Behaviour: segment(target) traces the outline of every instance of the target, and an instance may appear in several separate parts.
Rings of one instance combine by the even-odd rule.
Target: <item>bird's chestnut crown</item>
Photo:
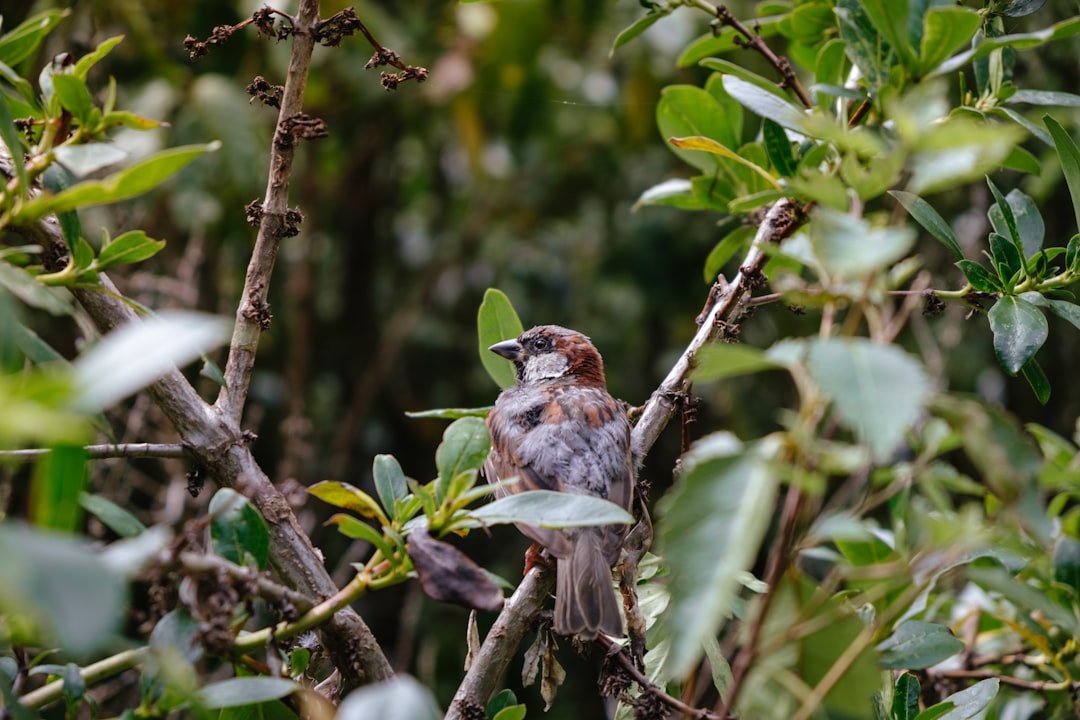
[[[583,385],[605,386],[605,382],[601,357],[589,339],[580,333],[558,326],[548,325],[535,327],[522,333],[517,339],[500,342],[488,348],[493,352],[514,362],[519,385],[530,385],[565,380]]]

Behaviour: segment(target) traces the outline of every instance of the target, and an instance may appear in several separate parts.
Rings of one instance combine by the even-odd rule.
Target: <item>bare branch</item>
[[[124,443],[122,444],[105,444],[85,446],[83,449],[89,459],[130,458],[177,458],[192,457],[188,450],[181,444],[175,443]],[[5,451],[0,451],[0,461],[28,462],[44,456],[52,452],[50,448],[34,448]]]
[[[288,198],[296,140],[293,129],[302,117],[303,97],[315,41],[314,32],[319,22],[319,0],[301,0],[292,29],[292,52],[284,89],[281,96],[277,127],[270,154],[267,186],[261,209],[258,233],[247,271],[224,375],[226,382],[216,401],[216,407],[234,423],[240,424],[248,392],[258,344],[262,331],[269,327],[271,316],[267,300],[271,277],[281,239],[287,234]]]

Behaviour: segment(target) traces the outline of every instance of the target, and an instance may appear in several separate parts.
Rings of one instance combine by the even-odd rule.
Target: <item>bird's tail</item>
[[[556,598],[554,616],[554,630],[561,635],[579,635],[587,639],[595,638],[598,632],[617,637],[623,634],[622,623],[617,600],[612,584],[611,572],[601,548],[601,532],[596,528],[584,528],[570,542],[572,549],[570,554],[558,560]]]

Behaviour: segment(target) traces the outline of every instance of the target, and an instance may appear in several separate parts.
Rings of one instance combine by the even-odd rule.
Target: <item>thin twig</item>
[[[636,667],[633,659],[627,654],[626,650],[607,637],[600,635],[597,640],[645,692],[646,690],[666,705],[680,712],[686,717],[701,720],[719,720],[724,717],[706,709],[692,707],[681,700],[670,695],[661,687],[651,681]]]
[[[130,458],[179,458],[192,457],[190,452],[183,444],[175,443],[122,443],[120,444],[105,444],[85,446],[83,449],[89,459]],[[49,448],[32,448],[6,451],[0,451],[0,461],[28,462],[50,454],[53,450]]]
[[[277,583],[268,578],[264,573],[257,572],[254,567],[237,565],[217,555],[198,553],[187,551],[179,554],[177,561],[188,573],[213,573],[222,572],[239,581],[252,584],[259,595],[265,599],[278,603],[288,602],[299,612],[303,613],[311,610],[314,604],[309,597]]]

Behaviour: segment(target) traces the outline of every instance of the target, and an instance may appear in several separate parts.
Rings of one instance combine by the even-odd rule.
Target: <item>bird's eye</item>
[[[550,345],[550,341],[546,338],[542,337],[535,340],[534,346],[536,350],[541,351],[548,349]]]

